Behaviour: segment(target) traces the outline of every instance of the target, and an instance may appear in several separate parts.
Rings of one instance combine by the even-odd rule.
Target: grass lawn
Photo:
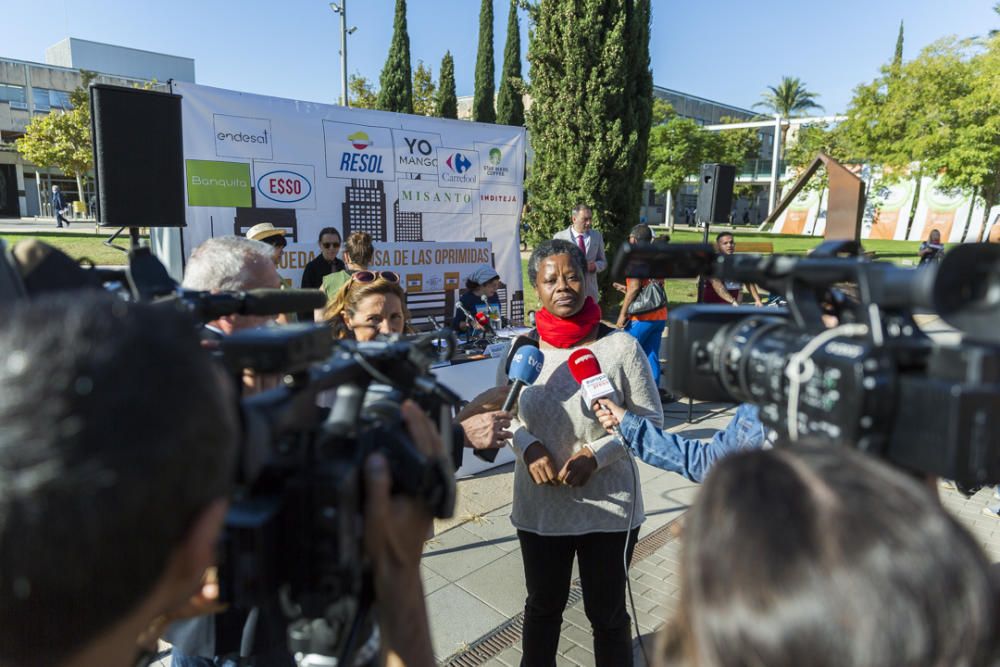
[[[26,239],[33,238],[55,247],[75,259],[88,259],[98,265],[123,265],[127,263],[127,253],[104,245],[105,239],[110,235],[110,231],[105,235],[82,234],[68,233],[51,234],[39,233],[4,233],[0,236],[9,246]],[[117,238],[115,242],[119,247],[128,248],[130,243],[127,236]]]
[[[775,254],[805,254],[824,240],[820,237],[783,235],[736,231],[737,252],[741,240],[748,242],[768,242],[773,244]],[[919,242],[901,241],[867,240],[862,242],[866,251],[875,253],[876,259],[898,263],[916,262]],[[677,279],[664,282],[669,304],[675,306],[697,302],[697,281],[692,279]],[[524,286],[525,312],[539,309],[537,297],[533,286],[529,282],[527,272],[527,258],[522,260],[522,274]],[[670,237],[673,243],[702,243],[702,236],[700,232],[687,231],[677,231]],[[621,301],[619,298],[612,309],[604,309],[605,320],[613,321],[617,319]],[[712,234],[709,240],[715,240]]]

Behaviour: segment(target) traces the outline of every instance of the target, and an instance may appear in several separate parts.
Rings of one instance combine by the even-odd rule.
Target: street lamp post
[[[347,29],[346,8],[346,4],[347,0],[340,0],[340,4],[332,2],[328,4],[334,12],[340,15],[341,49],[340,48],[341,62],[342,96],[341,100],[344,106],[349,106],[348,87],[347,60],[347,36],[354,33],[357,29],[356,25]]]

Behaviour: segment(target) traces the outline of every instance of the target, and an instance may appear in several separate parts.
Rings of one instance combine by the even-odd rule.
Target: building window
[[[34,105],[35,111],[47,111],[51,108],[49,100],[49,90],[47,89],[32,87],[32,98]]]
[[[49,90],[49,103],[52,108],[65,109],[71,109],[72,105],[70,99],[70,93],[63,91]]]
[[[7,84],[0,84],[0,102],[9,102],[13,108],[26,108],[26,103],[25,88],[22,86]]]

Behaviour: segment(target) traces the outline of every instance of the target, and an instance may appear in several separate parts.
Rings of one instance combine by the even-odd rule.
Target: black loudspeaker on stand
[[[696,221],[703,229],[703,243],[709,243],[709,228],[712,223],[727,223],[731,211],[735,179],[735,166],[716,163],[702,164],[699,183],[700,187],[697,200]],[[699,277],[697,289],[697,302],[701,303],[705,286],[703,277]],[[692,418],[692,401],[688,397],[688,409],[687,420],[690,424]]]
[[[180,96],[161,92],[106,85],[92,85],[90,92],[98,219],[100,224],[119,228],[108,241],[108,245],[127,227],[130,231],[133,247],[138,247],[138,231],[140,227],[185,227],[184,171]]]

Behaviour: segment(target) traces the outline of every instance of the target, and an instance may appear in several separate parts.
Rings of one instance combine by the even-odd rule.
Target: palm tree
[[[806,89],[805,83],[798,78],[785,76],[777,87],[768,85],[768,90],[761,95],[761,101],[753,105],[754,108],[763,108],[783,118],[790,118],[812,109],[822,110],[824,108],[815,101],[819,95]],[[783,154],[788,127],[783,125],[781,132],[781,144]]]

